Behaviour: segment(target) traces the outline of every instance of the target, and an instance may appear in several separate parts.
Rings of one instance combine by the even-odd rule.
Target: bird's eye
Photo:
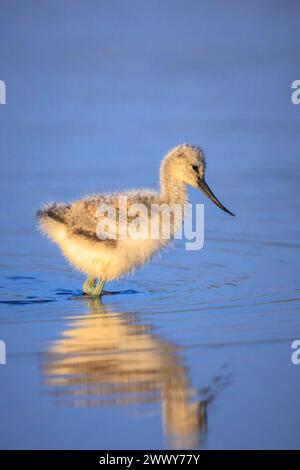
[[[193,171],[198,172],[198,166],[197,165],[193,165],[192,167]]]

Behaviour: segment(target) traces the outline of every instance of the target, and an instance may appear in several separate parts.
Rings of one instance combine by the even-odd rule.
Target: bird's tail
[[[58,241],[65,237],[67,231],[66,214],[69,208],[67,205],[52,203],[54,204],[46,204],[43,208],[38,210],[36,214],[36,218],[38,223],[39,229],[50,238],[56,241]]]

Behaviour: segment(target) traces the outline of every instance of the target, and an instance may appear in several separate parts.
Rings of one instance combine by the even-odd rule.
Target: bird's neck
[[[179,204],[183,206],[188,202],[187,192],[185,184],[183,182],[179,181],[175,178],[173,178],[166,172],[162,168],[161,175],[161,200],[169,204]]]

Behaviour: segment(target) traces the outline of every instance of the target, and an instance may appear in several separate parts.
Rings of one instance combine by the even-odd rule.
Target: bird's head
[[[205,181],[205,175],[206,163],[204,154],[200,147],[187,144],[182,144],[171,150],[164,161],[164,168],[171,177],[185,184],[201,190],[206,196],[220,208],[227,213],[233,216],[234,214],[224,207],[214,194]]]

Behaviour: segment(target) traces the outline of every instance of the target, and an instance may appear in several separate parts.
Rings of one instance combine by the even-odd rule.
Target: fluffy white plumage
[[[171,150],[162,161],[160,169],[160,192],[145,190],[91,195],[68,204],[49,204],[36,213],[41,230],[58,245],[65,256],[75,268],[92,277],[107,281],[114,280],[122,276],[148,261],[156,253],[168,244],[173,237],[177,227],[175,222],[172,226],[170,240],[162,239],[153,239],[149,237],[137,239],[130,237],[126,239],[106,240],[102,239],[98,229],[101,218],[98,209],[102,204],[112,205],[118,215],[120,211],[120,196],[127,197],[128,212],[139,203],[150,209],[151,204],[178,204],[184,207],[187,202],[186,184],[203,190],[218,206],[228,212],[215,197],[206,184],[204,179],[205,173],[205,161],[203,153],[199,147],[191,145],[183,144]],[[123,220],[118,220],[117,232],[123,229],[122,224],[130,222],[134,215],[128,216]],[[109,226],[115,221],[106,218]],[[159,216],[157,215],[157,223],[159,223]]]

